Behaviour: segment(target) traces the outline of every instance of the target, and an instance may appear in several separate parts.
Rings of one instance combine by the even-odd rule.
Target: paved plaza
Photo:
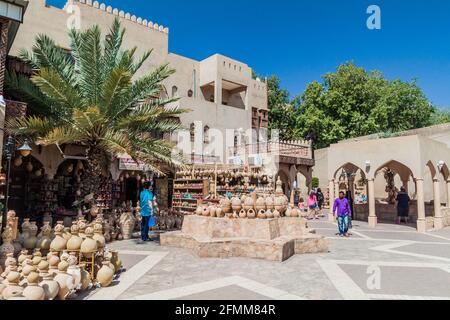
[[[114,285],[108,288],[98,289],[83,297],[84,299],[183,300],[197,299],[206,300],[253,300],[356,299],[360,300],[375,299],[450,299],[450,228],[420,235],[413,227],[384,224],[380,224],[374,229],[368,227],[367,223],[355,221],[352,239],[340,238],[336,236],[337,226],[325,220],[309,223],[317,232],[330,238],[330,253],[297,255],[282,263],[240,258],[222,259],[201,259],[184,249],[160,247],[158,243],[139,244],[137,240],[123,241],[110,244],[109,247],[118,250],[127,270]]]

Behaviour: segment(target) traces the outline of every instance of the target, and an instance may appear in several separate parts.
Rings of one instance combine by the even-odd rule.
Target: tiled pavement
[[[311,223],[318,233],[329,237],[331,244],[329,253],[305,255],[298,255],[282,263],[239,258],[227,259],[201,259],[184,249],[159,247],[158,243],[139,244],[134,240],[113,243],[108,246],[118,250],[127,270],[114,285],[108,288],[99,289],[82,298],[89,299],[149,299],[162,300],[166,299],[247,300],[296,299],[450,299],[450,228],[425,234],[418,234],[412,227],[383,224],[374,229],[369,228],[366,222],[354,222],[353,237],[349,239],[336,237],[336,225],[323,220]]]

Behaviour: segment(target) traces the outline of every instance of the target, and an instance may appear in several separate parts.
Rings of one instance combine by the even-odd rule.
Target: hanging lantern
[[[14,160],[14,165],[17,167],[21,166],[23,162],[22,158],[23,157],[19,156]]]
[[[84,170],[84,166],[81,160],[78,160],[77,167],[78,170]]]
[[[67,172],[70,173],[72,173],[74,168],[73,164],[70,164],[67,168]]]
[[[27,167],[26,165],[26,169],[28,172],[32,172],[33,170],[33,166],[31,162],[32,161],[28,162]]]
[[[123,182],[124,181],[124,177],[122,176],[119,178],[120,182]]]
[[[42,175],[42,171],[43,170],[39,169],[35,172],[35,176],[37,177],[41,177]]]
[[[125,176],[126,180],[127,179],[130,177],[129,173],[126,173]]]

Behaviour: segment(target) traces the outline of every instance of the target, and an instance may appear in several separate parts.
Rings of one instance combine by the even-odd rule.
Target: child
[[[317,206],[317,198],[314,192],[312,191],[311,191],[308,198],[308,205],[310,212],[309,217],[308,215],[308,220],[319,219],[317,216],[317,210],[316,212]]]
[[[302,199],[301,197],[299,200],[298,206],[301,212],[306,212],[304,201],[303,197]]]

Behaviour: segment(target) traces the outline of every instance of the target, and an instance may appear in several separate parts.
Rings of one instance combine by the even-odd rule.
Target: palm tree
[[[142,57],[136,58],[136,47],[128,50],[121,49],[125,31],[116,18],[107,36],[102,42],[100,28],[96,25],[85,31],[70,30],[69,35],[71,41],[70,52],[58,47],[54,41],[45,35],[39,35],[31,52],[22,50],[19,56],[22,60],[31,65],[34,71],[31,79],[9,71],[6,76],[7,87],[11,95],[19,97],[30,104],[30,115],[23,119],[13,119],[7,123],[7,128],[15,134],[32,139],[36,144],[45,146],[54,145],[76,144],[85,147],[88,166],[85,177],[97,177],[109,167],[111,157],[127,154],[137,161],[143,161],[153,171],[162,174],[162,164],[183,165],[181,157],[173,154],[173,145],[167,141],[160,138],[163,134],[172,133],[182,127],[176,117],[187,110],[166,106],[177,99],[162,98],[160,94],[163,89],[162,82],[175,72],[166,64],[159,67],[137,79],[136,74],[151,55],[151,51],[146,52]],[[98,187],[95,182],[90,189],[90,193]]]

